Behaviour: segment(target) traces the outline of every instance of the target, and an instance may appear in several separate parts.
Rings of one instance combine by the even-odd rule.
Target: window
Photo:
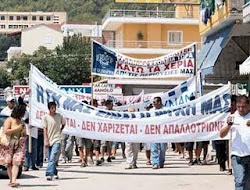
[[[1,16],[0,18],[1,20],[5,20],[5,16]]]
[[[18,29],[18,25],[14,25],[14,29]]]
[[[23,20],[28,20],[27,16],[23,16]]]
[[[21,18],[22,17],[18,16],[17,15],[16,20],[21,20]]]
[[[13,29],[15,27],[13,25],[9,25],[8,27],[9,29]]]
[[[32,20],[35,21],[36,20],[36,16],[32,16]]]
[[[44,43],[47,44],[51,44],[52,42],[52,37],[50,36],[45,36],[44,39]]]
[[[168,44],[174,45],[178,45],[182,44],[183,40],[183,32],[181,31],[168,31]]]
[[[5,29],[5,25],[1,25],[1,27],[0,25],[1,29]]]
[[[9,20],[14,20],[14,17],[13,16],[9,16]]]
[[[19,25],[19,27],[18,25],[19,29],[23,29],[23,25]]]
[[[43,16],[40,16],[39,19],[41,21],[43,21],[44,20]]]
[[[46,18],[47,21],[50,21],[51,19],[50,15],[49,17],[48,15]]]

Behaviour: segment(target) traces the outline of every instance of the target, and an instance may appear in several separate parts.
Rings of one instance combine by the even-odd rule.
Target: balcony
[[[115,30],[123,23],[153,23],[172,24],[198,24],[199,22],[199,12],[189,11],[182,12],[172,11],[165,11],[145,10],[110,10],[103,19],[102,22],[104,31],[105,30]]]
[[[240,23],[242,20],[242,12],[243,8],[242,8],[244,3],[243,0],[226,0],[224,4],[219,6],[216,6],[215,4],[216,9],[214,13],[208,21],[206,25],[200,22],[200,34],[203,36],[207,36],[211,35],[224,28],[236,22]]]
[[[104,45],[119,52],[119,53],[130,54],[165,54],[173,52],[175,50],[180,49],[193,43],[195,42],[185,42],[178,44],[169,44],[168,42],[162,41],[119,41],[111,40],[104,44]],[[199,50],[201,46],[201,43],[197,43],[197,50]]]
[[[245,5],[243,7],[243,23],[250,23],[250,0],[245,0]]]

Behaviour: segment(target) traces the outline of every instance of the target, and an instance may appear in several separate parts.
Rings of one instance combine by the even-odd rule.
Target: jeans
[[[24,166],[28,168],[32,168],[36,167],[37,149],[37,139],[32,137],[32,139],[30,140],[32,140],[31,144],[32,148],[31,153],[29,153],[29,136],[26,137],[25,145],[26,149],[25,156],[25,162]]]
[[[43,134],[38,134],[37,145],[37,157],[36,164],[38,167],[42,167],[43,165],[43,152],[44,142],[44,138]]]
[[[58,154],[58,153],[60,150],[60,143],[54,143],[53,145],[47,148],[48,158],[48,164],[46,170],[46,176],[52,176],[57,175],[58,172],[56,168],[56,158]]]
[[[250,156],[242,157],[234,156],[233,154],[232,159],[232,166],[233,166],[235,186],[235,190],[250,190]]]
[[[153,165],[163,166],[165,161],[165,153],[167,144],[165,143],[151,143],[150,148],[151,148],[151,152],[152,164]]]

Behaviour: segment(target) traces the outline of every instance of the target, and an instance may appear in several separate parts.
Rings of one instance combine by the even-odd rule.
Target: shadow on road
[[[94,171],[86,171],[70,170],[66,170],[61,172],[78,173],[94,174],[107,175],[135,175],[144,176],[142,175],[149,176],[171,176],[169,175],[178,176],[211,176],[227,176],[227,174],[225,173],[166,173],[139,173],[121,172],[112,172]],[[140,167],[139,169],[136,169],[136,171],[139,171]]]

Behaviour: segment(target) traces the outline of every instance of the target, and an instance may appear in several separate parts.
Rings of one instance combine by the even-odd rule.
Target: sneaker
[[[146,165],[151,165],[151,163],[149,159],[146,163]]]
[[[53,177],[51,176],[47,176],[46,179],[48,181],[52,181],[53,179]]]
[[[153,165],[152,169],[159,169],[159,166],[157,165]]]
[[[111,157],[108,157],[107,160],[107,162],[112,162],[111,159]]]
[[[109,157],[113,160],[117,159],[114,157],[116,156],[114,156]]]
[[[29,171],[29,168],[28,167],[24,167],[23,171],[24,170],[25,171]]]
[[[138,168],[137,165],[133,165],[132,168],[133,169],[137,169]]]
[[[196,158],[193,162],[195,164],[199,163],[198,162]]]
[[[59,179],[59,177],[60,176],[56,175],[55,174],[54,179]]]
[[[160,164],[160,168],[164,168],[164,164]]]
[[[197,165],[202,165],[201,160],[199,158],[197,161]]]
[[[188,164],[189,166],[194,165],[194,162],[192,161],[191,160]]]
[[[38,170],[40,169],[36,167],[32,167],[32,170]]]
[[[100,166],[102,163],[102,161],[101,160],[97,160],[96,162],[96,166]]]
[[[88,165],[85,163],[81,163],[80,167],[86,167]]]
[[[99,160],[103,163],[105,162],[105,161],[103,157]]]
[[[125,168],[126,169],[133,169],[133,167],[131,165]]]
[[[126,159],[126,155],[124,154],[122,155],[123,159]]]

